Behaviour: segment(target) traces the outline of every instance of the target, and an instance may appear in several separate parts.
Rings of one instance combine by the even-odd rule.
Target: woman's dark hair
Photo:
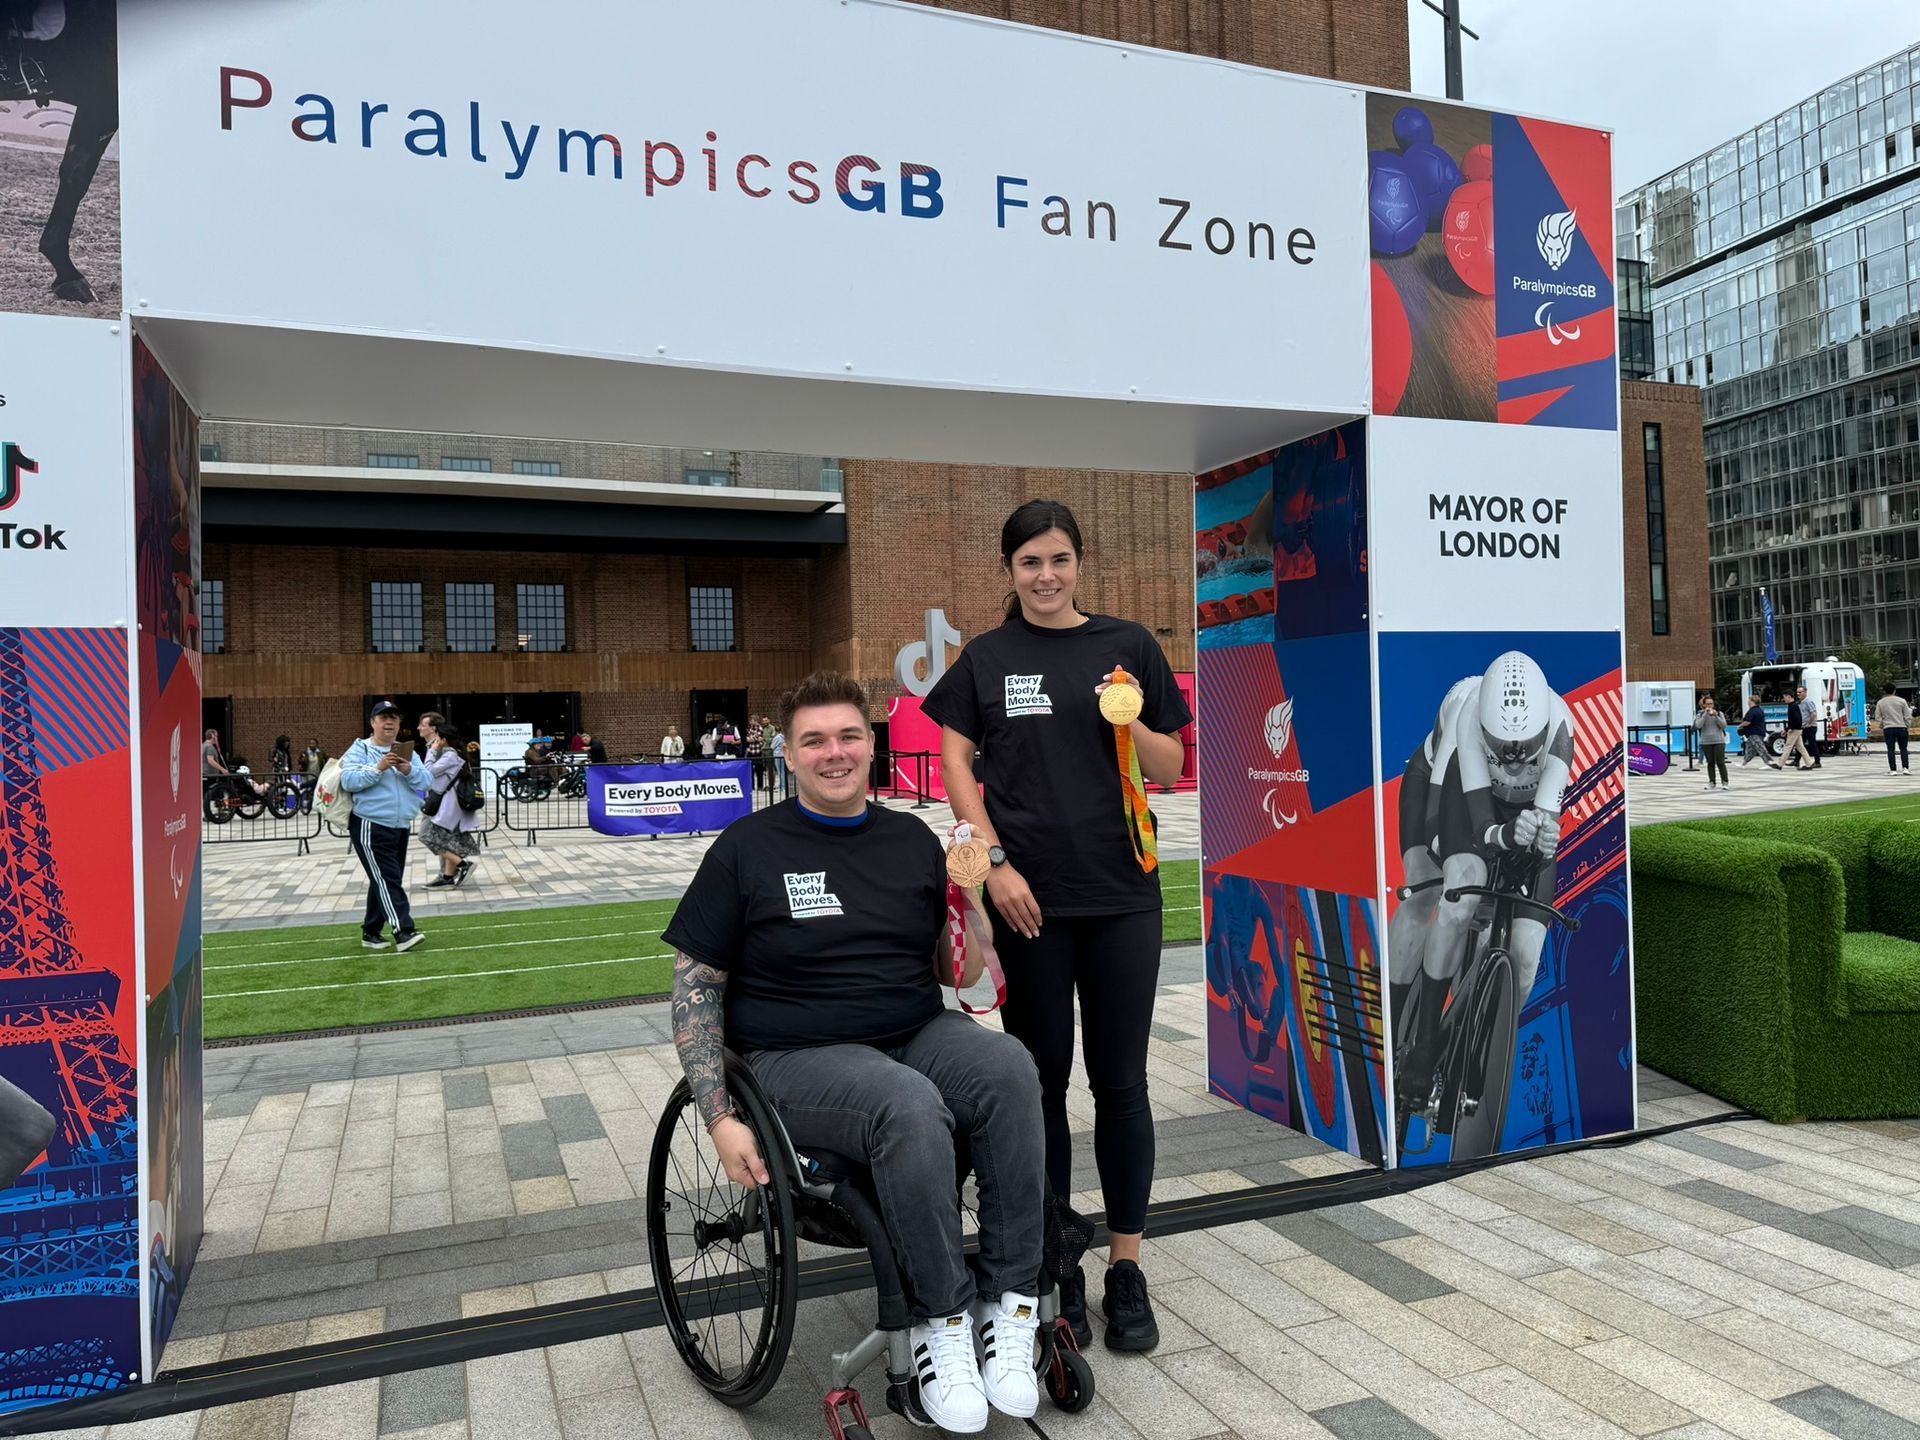
[[[1035,499],[1024,503],[1015,509],[1004,522],[1001,533],[1002,562],[1010,573],[1013,556],[1023,545],[1055,528],[1064,533],[1071,544],[1077,561],[1084,557],[1084,546],[1081,533],[1072,511],[1063,503],[1056,500]],[[1010,621],[1021,614],[1017,592],[1010,592],[1005,603],[1004,617]],[[1075,610],[1081,610],[1076,597]]]

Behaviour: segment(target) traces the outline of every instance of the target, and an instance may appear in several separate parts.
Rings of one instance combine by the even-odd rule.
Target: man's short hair
[[[802,708],[846,704],[856,707],[866,724],[868,698],[864,688],[852,677],[833,671],[821,670],[810,674],[782,696],[780,704],[780,731],[791,740],[793,716]]]

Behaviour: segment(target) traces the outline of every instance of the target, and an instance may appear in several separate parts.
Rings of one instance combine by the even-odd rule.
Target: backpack
[[[315,787],[314,806],[326,821],[344,824],[352,815],[353,803],[351,795],[342,788],[340,782],[342,766],[341,759],[336,757],[327,761],[321,770]]]
[[[478,778],[470,766],[464,768],[455,783],[454,792],[457,804],[463,812],[472,813],[482,809],[485,803],[485,795]]]

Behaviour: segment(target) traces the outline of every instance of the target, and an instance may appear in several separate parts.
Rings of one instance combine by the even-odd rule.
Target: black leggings
[[[994,914],[994,940],[1004,963],[1008,995],[1002,1014],[1005,1029],[1026,1044],[1040,1074],[1048,1177],[1055,1193],[1064,1198],[1072,1193],[1072,1144],[1065,1102],[1073,1056],[1075,991],[1079,993],[1083,1058],[1095,1106],[1095,1154],[1111,1232],[1134,1235],[1144,1230],[1154,1166],[1155,1135],[1149,1106],[1146,1064],[1162,946],[1162,913],[1158,908],[1118,916],[1046,917],[1036,940],[1023,939]]]

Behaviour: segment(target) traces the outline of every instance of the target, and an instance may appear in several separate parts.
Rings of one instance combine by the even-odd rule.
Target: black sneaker
[[[474,868],[474,862],[470,860],[462,860],[459,864],[451,882],[455,887],[462,886]]]
[[[450,887],[456,883],[454,877],[444,873],[428,883],[424,888],[435,888]]]
[[[1092,1334],[1086,1311],[1086,1281],[1083,1267],[1076,1267],[1073,1278],[1057,1285],[1061,1316],[1066,1318],[1077,1342],[1083,1349],[1091,1344]]]
[[[1160,1337],[1148,1295],[1145,1277],[1136,1263],[1123,1260],[1109,1267],[1106,1277],[1103,1310],[1108,1322],[1105,1338],[1107,1348],[1118,1351],[1148,1351],[1156,1347]]]

